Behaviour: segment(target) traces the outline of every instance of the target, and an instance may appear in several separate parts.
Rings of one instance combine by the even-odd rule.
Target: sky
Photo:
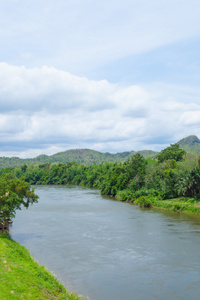
[[[200,0],[100,0],[0,0],[0,156],[36,157],[41,154],[49,155],[70,149],[92,149],[103,152],[113,153],[127,151],[150,150],[159,151],[187,136],[192,135],[200,136]]]

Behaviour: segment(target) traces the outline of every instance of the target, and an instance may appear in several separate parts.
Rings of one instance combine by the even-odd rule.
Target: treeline
[[[98,165],[87,166],[82,164],[73,163],[61,164],[53,164],[47,163],[36,166],[32,165],[30,166],[24,165],[17,168],[9,168],[9,171],[15,173],[16,177],[24,176],[28,183],[36,185],[62,184],[66,185],[69,184],[86,186],[92,188],[99,189],[102,195],[110,195],[121,201],[131,201],[144,206],[150,206],[158,200],[162,200],[171,199],[179,197],[188,197],[193,198],[197,203],[200,193],[200,161],[197,156],[186,154],[184,150],[180,149],[178,144],[174,144],[160,152],[154,159],[150,158],[145,159],[139,152],[124,162],[105,162]],[[8,169],[1,169],[0,174],[8,171]]]
[[[144,158],[139,152],[124,162],[105,162],[98,165],[87,166],[82,164],[72,163],[72,162],[65,164],[60,163],[56,164],[45,163],[38,166],[32,165],[28,166],[24,165],[20,167],[0,169],[0,176],[6,173],[11,173],[18,178],[24,178],[29,184],[36,185],[48,185],[52,184],[65,185],[80,185],[92,188],[99,189],[102,195],[110,195],[121,201],[129,201],[146,207],[154,205],[167,207],[167,200],[163,205],[160,201],[183,197],[188,197],[187,208],[199,201],[200,195],[200,157],[191,154],[187,154],[184,150],[180,149],[178,144],[174,144],[163,150],[154,158]],[[176,205],[175,209],[184,209],[183,205]]]

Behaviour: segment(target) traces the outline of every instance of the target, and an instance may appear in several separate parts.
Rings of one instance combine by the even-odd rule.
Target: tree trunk
[[[4,222],[3,220],[0,224],[1,224],[2,229],[2,233],[4,233]]]

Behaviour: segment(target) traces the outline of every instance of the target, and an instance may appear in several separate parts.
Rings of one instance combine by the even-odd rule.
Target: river
[[[71,290],[88,297],[92,300],[170,300],[176,299],[187,300],[195,300],[200,299],[200,222],[198,218],[185,216],[177,213],[147,209],[142,209],[136,206],[116,201],[100,195],[99,191],[82,187],[66,186],[36,186],[35,191],[40,197],[39,202],[17,213],[10,231],[12,238],[28,248],[33,256],[40,264],[44,265],[54,274]]]

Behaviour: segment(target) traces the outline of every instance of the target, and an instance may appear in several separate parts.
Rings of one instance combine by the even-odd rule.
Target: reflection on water
[[[200,291],[200,219],[170,212],[142,209],[135,206],[119,202],[100,196],[98,191],[80,187],[46,186],[36,187],[36,193],[40,196],[39,203],[34,205],[27,210],[18,211],[11,230],[12,237],[30,249],[32,256],[50,270],[71,289],[89,297],[93,300],[106,300],[173,299],[194,300],[199,299]]]

